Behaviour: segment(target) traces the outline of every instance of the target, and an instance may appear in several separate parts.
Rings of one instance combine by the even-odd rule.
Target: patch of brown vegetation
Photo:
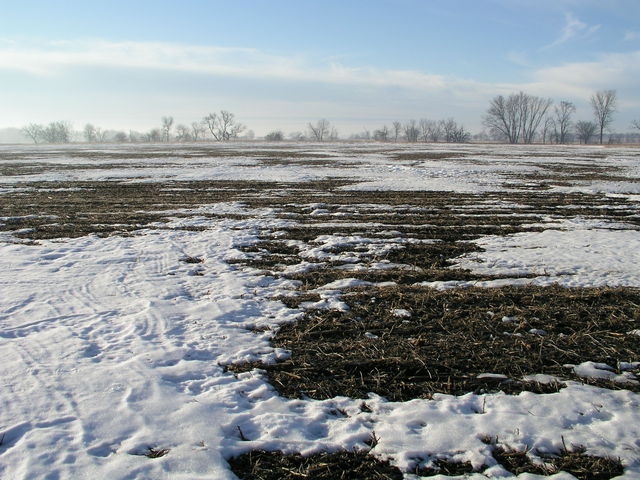
[[[380,288],[355,289],[343,295],[342,300],[350,306],[348,312],[326,311],[309,311],[298,323],[282,326],[273,339],[274,346],[292,351],[291,358],[275,365],[228,366],[230,370],[239,371],[258,367],[264,369],[272,384],[282,395],[292,398],[307,396],[318,400],[341,395],[364,399],[370,391],[395,401],[429,397],[434,393],[459,394],[502,390],[511,394],[526,390],[548,393],[563,387],[562,383],[542,384],[522,381],[525,375],[542,374],[577,379],[564,364],[579,364],[588,360],[616,366],[618,361],[639,361],[640,337],[625,334],[640,324],[640,289],[531,287],[484,289],[477,288],[437,291],[429,288],[404,286]],[[483,373],[500,374],[506,378],[478,377]],[[634,384],[619,384],[618,388],[640,389]],[[410,311],[411,318],[395,313],[399,309]]]
[[[259,450],[254,450],[229,460],[231,470],[242,480],[295,480],[302,478],[317,480],[398,480],[403,478],[402,472],[387,461],[382,461],[363,451],[343,451],[332,453],[321,453],[309,456]],[[619,459],[587,455],[581,446],[572,450],[563,449],[556,455],[540,455],[542,462],[535,463],[528,454],[528,450],[517,450],[497,445],[492,454],[497,462],[514,475],[525,473],[548,476],[563,472],[570,473],[579,480],[608,480],[624,473],[624,469]],[[438,475],[453,476],[480,473],[487,469],[485,465],[475,470],[470,462],[457,462],[447,458],[439,458],[425,466],[417,466],[411,473],[423,477],[429,477]]]
[[[167,211],[190,208],[222,202],[239,201],[260,195],[266,198],[275,187],[285,189],[295,186],[268,182],[215,181],[148,183],[126,183],[104,181],[100,182],[41,182],[20,184],[26,190],[0,194],[0,217],[7,218],[0,223],[0,230],[13,232],[17,238],[45,239],[82,236],[95,233],[100,235],[121,234],[148,227],[154,223],[163,223],[169,219],[187,215],[178,213],[161,213]],[[331,180],[316,183],[306,184],[304,188],[314,189],[327,188]],[[215,210],[209,217],[217,217]],[[231,215],[224,214],[225,219]]]
[[[570,473],[579,480],[608,480],[623,474],[624,469],[620,459],[587,455],[585,447],[577,447],[570,450],[565,447],[557,454],[538,454],[543,463],[534,463],[526,450],[518,450],[503,446],[497,446],[492,454],[496,461],[513,474],[529,473],[548,476],[563,472]]]
[[[433,462],[433,466],[428,467],[416,468],[413,473],[419,476],[426,477],[440,475],[454,476],[477,472],[478,470],[474,469],[470,462],[456,462],[445,459],[438,459]]]
[[[302,478],[313,480],[401,480],[404,476],[399,469],[364,452],[349,452],[321,453],[305,457],[298,454],[283,454],[279,452],[272,452],[255,450],[228,460],[234,474],[243,480],[298,480]]]

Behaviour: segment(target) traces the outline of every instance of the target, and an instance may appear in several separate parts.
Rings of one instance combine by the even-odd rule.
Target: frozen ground
[[[625,389],[611,390],[571,381],[558,393],[436,395],[432,398],[392,403],[372,393],[362,410],[362,400],[339,397],[325,400],[289,399],[279,396],[259,370],[234,375],[223,368],[226,364],[258,360],[272,363],[290,354],[270,346],[270,333],[254,327],[276,327],[304,315],[273,298],[295,291],[296,282],[228,262],[247,257],[241,248],[256,242],[262,231],[296,223],[270,208],[251,208],[231,201],[166,212],[170,223],[142,225],[130,234],[29,240],[29,231],[10,231],[11,216],[0,217],[0,369],[0,477],[10,479],[235,479],[226,459],[253,449],[308,453],[365,448],[374,431],[379,441],[371,453],[408,472],[420,460],[444,456],[491,467],[477,478],[510,476],[491,456],[488,436],[514,448],[556,453],[565,445],[584,446],[591,455],[620,457],[625,468],[624,479],[640,478],[640,394]],[[626,200],[626,217],[621,221],[546,217],[536,231],[484,236],[474,241],[485,250],[460,257],[456,265],[476,272],[512,277],[473,284],[532,283],[538,285],[640,287],[640,181],[640,148],[565,147],[329,145],[269,145],[264,147],[239,144],[211,151],[204,147],[0,147],[0,199],[21,191],[28,200],[30,193],[56,187],[56,182],[75,182],[264,181],[298,183],[334,178],[356,181],[340,188],[351,191],[436,191],[467,193],[526,191],[587,194]],[[303,251],[304,261],[335,260],[357,263],[327,250],[351,242],[370,248],[384,248],[384,242],[328,235],[317,239],[318,248]],[[575,367],[585,376],[597,376],[635,383],[640,352],[621,367],[587,363]],[[310,205],[308,213],[327,221],[358,221],[346,210],[329,217],[324,205]],[[325,304],[340,309],[339,290],[355,283],[346,281],[325,288]],[[638,335],[640,318],[630,319],[629,335]],[[460,282],[439,282],[436,287],[465,286]],[[147,453],[164,450],[165,456],[149,458]],[[523,207],[505,200],[508,209]],[[563,472],[554,479],[574,478]],[[164,210],[156,203],[148,211]]]

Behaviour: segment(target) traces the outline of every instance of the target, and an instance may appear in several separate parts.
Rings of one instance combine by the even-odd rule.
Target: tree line
[[[580,143],[588,144],[596,134],[601,145],[604,141],[604,134],[612,123],[614,114],[617,108],[617,94],[615,90],[602,90],[593,94],[590,99],[593,115],[593,120],[581,120],[573,123],[572,117],[576,111],[575,105],[568,101],[562,101],[551,109],[553,103],[551,99],[538,97],[521,92],[512,94],[507,97],[500,95],[493,98],[483,120],[483,125],[488,128],[493,137],[513,144],[520,143],[530,144],[537,140],[547,144],[547,140],[554,143],[569,143],[573,132]],[[632,121],[632,127],[640,129],[640,121]]]
[[[615,90],[602,90],[593,94],[590,99],[594,119],[573,121],[576,108],[572,102],[564,100],[555,105],[551,99],[531,95],[521,91],[507,96],[499,95],[492,99],[482,122],[488,130],[488,135],[481,134],[473,138],[511,143],[569,143],[576,140],[587,145],[595,136],[602,145],[617,108],[617,94]],[[104,130],[90,123],[86,124],[82,131],[83,140],[89,143],[114,142],[118,143],[228,141],[240,138],[241,133],[247,131],[244,138],[253,140],[253,133],[237,120],[234,114],[226,110],[219,110],[187,125],[183,124],[174,125],[173,116],[162,116],[160,126],[145,133]],[[430,142],[463,143],[472,140],[470,132],[452,118],[438,120],[424,119],[401,122],[394,121],[372,131],[365,128],[362,132],[351,135],[348,139],[387,142]],[[45,125],[32,123],[21,128],[22,133],[36,143],[71,143],[76,135],[70,122],[56,121]],[[298,141],[333,141],[339,138],[337,129],[326,119],[321,119],[314,123],[308,122],[305,132],[292,132],[287,138]],[[285,133],[275,129],[264,136],[266,141],[280,141],[285,139]],[[640,120],[633,120],[631,126],[640,131]]]
[[[162,116],[160,126],[144,133],[132,131],[108,131],[89,123],[84,126],[82,132],[83,140],[89,143],[114,142],[120,143],[159,142],[167,142],[171,141],[184,142],[209,140],[220,141],[227,141],[238,138],[240,134],[247,128],[237,121],[234,114],[226,110],[221,110],[220,112],[210,113],[198,121],[193,122],[189,125],[179,124],[174,127],[174,120],[172,116]],[[69,143],[75,138],[71,123],[58,121],[45,125],[32,123],[21,128],[21,132],[35,143]]]

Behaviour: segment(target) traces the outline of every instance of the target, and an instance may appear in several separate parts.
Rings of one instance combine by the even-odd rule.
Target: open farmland
[[[640,147],[242,143],[134,146],[0,147],[0,341],[2,389],[0,393],[0,478],[270,479],[325,478],[408,479],[453,475],[571,479],[637,478],[640,473]]]

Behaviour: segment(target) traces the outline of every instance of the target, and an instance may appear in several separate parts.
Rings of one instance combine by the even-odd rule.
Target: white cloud
[[[535,82],[543,83],[565,91],[591,91],[595,89],[612,88],[637,88],[637,80],[640,76],[640,51],[625,53],[611,53],[600,56],[597,60],[588,62],[576,62],[538,70],[534,75]]]
[[[43,76],[60,74],[70,67],[94,67],[151,69],[254,78],[269,78],[342,84],[358,84],[376,86],[396,86],[420,89],[439,89],[448,84],[445,76],[429,74],[408,70],[390,70],[367,67],[348,67],[332,60],[314,64],[303,57],[287,57],[271,55],[256,49],[184,45],[166,43],[136,42],[79,41],[75,42],[55,42],[33,47],[19,47],[15,45],[0,45],[0,69],[26,72],[30,74]]]
[[[530,88],[551,95],[575,92],[574,96],[600,88],[617,88],[622,85],[635,86],[640,75],[640,52],[601,55],[596,61],[570,63],[531,71],[531,81],[520,84],[479,82],[471,78],[464,79],[443,74],[424,73],[420,71],[347,66],[332,59],[313,62],[303,56],[288,57],[269,54],[257,49],[190,45],[154,42],[109,42],[101,40],[55,42],[27,47],[9,43],[0,44],[0,70],[13,70],[41,76],[66,74],[70,68],[82,67],[97,68],[122,68],[172,71],[228,77],[241,77],[258,81],[268,79],[353,86],[386,87],[397,87],[418,92],[445,94],[462,100]],[[518,52],[512,52],[506,58],[525,67],[527,58]],[[570,27],[567,31],[584,30],[588,27]],[[578,25],[573,21],[568,22],[572,25]]]
[[[627,31],[624,36],[624,40],[627,41],[634,41],[640,39],[640,32],[638,31]]]
[[[584,39],[590,37],[600,29],[601,25],[589,25],[576,18],[572,13],[568,12],[565,15],[565,23],[561,30],[560,34],[557,39],[543,48],[544,49],[555,47],[575,39]]]
[[[484,82],[473,78],[473,72],[466,78],[418,71],[347,65],[343,58],[315,60],[302,55],[292,56],[273,55],[254,48],[235,48],[143,42],[70,41],[28,45],[0,40],[0,70],[19,71],[43,79],[43,93],[49,76],[74,77],[80,67],[95,71],[138,69],[137,85],[101,85],[100,92],[112,91],[110,103],[93,100],[92,108],[119,115],[132,105],[136,104],[136,115],[156,117],[168,110],[191,118],[205,100],[213,104],[223,100],[226,107],[257,119],[266,112],[284,118],[333,116],[383,118],[408,118],[426,115],[437,117],[455,116],[471,126],[479,119],[492,96],[522,91],[541,96],[586,103],[593,92],[605,88],[620,89],[621,107],[640,103],[637,80],[640,76],[640,52],[606,54],[588,62],[574,62],[533,70],[528,67],[528,78],[521,82]],[[187,82],[200,76],[233,80],[242,78],[242,88],[202,89],[200,80],[193,83],[196,87],[180,90],[167,90],[160,103],[158,97],[161,87],[148,93],[139,86],[158,78],[162,72],[177,72]],[[85,109],[65,92],[44,97],[53,110],[66,109],[68,118],[78,118]],[[34,116],[44,108],[42,102],[16,97],[14,101],[17,114]],[[246,88],[269,85],[268,95],[257,93],[248,103]],[[514,50],[507,58],[526,67],[526,58]],[[85,91],[85,98],[95,85],[80,85]],[[388,87],[394,89],[391,97],[383,96],[389,94]],[[122,96],[122,104],[115,105]],[[359,126],[366,121],[357,120]],[[524,68],[520,75],[527,75]]]

